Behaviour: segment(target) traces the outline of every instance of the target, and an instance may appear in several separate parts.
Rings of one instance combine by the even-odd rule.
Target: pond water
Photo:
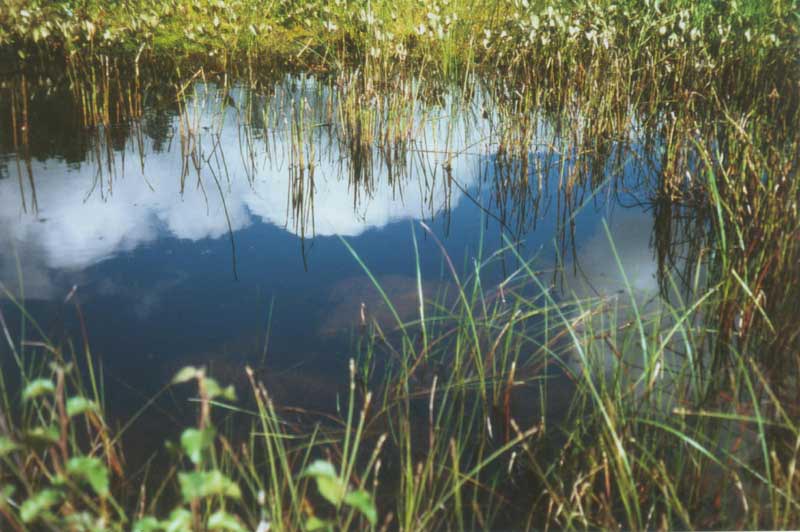
[[[603,157],[590,180],[574,187],[569,184],[576,165],[558,127],[538,116],[525,157],[509,157],[502,123],[488,101],[444,99],[437,105],[416,105],[402,146],[371,142],[364,151],[353,131],[336,122],[339,95],[308,80],[289,79],[267,97],[240,88],[224,93],[215,86],[198,84],[182,106],[147,104],[142,119],[127,125],[86,129],[79,127],[77,107],[67,93],[38,94],[29,111],[29,145],[16,145],[4,113],[0,154],[0,281],[53,340],[80,343],[82,334],[75,303],[79,303],[93,356],[102,363],[109,404],[137,405],[169,381],[174,371],[185,364],[207,364],[240,372],[245,363],[280,376],[286,403],[309,402],[331,405],[337,384],[347,377],[346,366],[364,317],[390,327],[392,320],[373,284],[341,239],[348,242],[395,303],[402,319],[413,319],[418,309],[416,267],[418,261],[427,297],[433,298],[452,282],[442,249],[462,275],[511,241],[544,272],[551,271],[558,256],[597,294],[612,294],[624,288],[602,221],[606,220],[628,279],[638,293],[658,293],[657,262],[652,243],[654,223],[649,201],[657,157],[639,153],[634,132],[624,145],[623,157]],[[518,266],[507,251],[482,270],[484,287],[491,288]],[[15,334],[19,334],[20,312],[5,294],[0,307]],[[512,177],[526,175],[526,192],[506,188]]]

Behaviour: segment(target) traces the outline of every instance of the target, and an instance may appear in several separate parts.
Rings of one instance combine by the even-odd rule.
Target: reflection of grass
[[[16,386],[4,384],[2,417],[3,515],[9,527],[49,526],[55,529],[125,529],[136,521],[136,530],[180,529],[251,530],[268,523],[273,529],[379,527],[387,523],[409,530],[511,526],[663,528],[796,528],[800,523],[800,476],[795,469],[800,431],[791,402],[797,379],[775,380],[751,352],[764,342],[759,335],[731,344],[720,332],[716,308],[732,280],[723,277],[706,286],[677,287],[658,304],[642,305],[628,282],[624,296],[575,299],[560,297],[513,245],[482,260],[464,277],[444,258],[456,294],[428,301],[418,270],[419,317],[390,326],[367,323],[350,366],[350,387],[330,414],[312,414],[274,404],[269,391],[248,368],[249,400],[218,384],[202,368],[183,368],[174,381],[195,383],[197,422],[181,435],[177,464],[153,492],[123,489],[127,473],[116,439],[103,420],[99,381],[74,367],[79,350],[70,355],[46,343],[10,343],[24,390],[21,404]],[[482,271],[504,255],[518,265],[498,286],[485,286]],[[384,293],[367,267],[350,248],[380,293]],[[553,405],[550,401],[566,388],[569,399]],[[623,280],[623,262],[609,242]],[[771,316],[770,326],[777,327],[781,316]]]

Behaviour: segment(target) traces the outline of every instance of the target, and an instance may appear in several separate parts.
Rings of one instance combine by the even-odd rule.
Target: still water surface
[[[631,147],[627,158],[600,166],[607,175],[593,176],[594,185],[564,196],[564,184],[571,162],[557,146],[560,136],[544,119],[537,119],[535,147],[528,152],[529,198],[514,202],[514,192],[499,194],[497,185],[520,167],[503,163],[500,130],[487,102],[454,103],[445,99],[439,106],[413,111],[415,125],[400,155],[391,160],[377,147],[358,157],[343,131],[325,120],[324,103],[337,97],[308,81],[288,80],[269,98],[238,89],[224,96],[212,85],[198,85],[183,108],[150,106],[139,124],[87,131],[77,127],[69,98],[57,94],[39,98],[30,109],[30,159],[12,144],[10,132],[3,129],[0,144],[0,280],[53,339],[81,341],[75,303],[80,303],[93,355],[103,364],[109,402],[136,403],[165,384],[178,366],[203,363],[240,373],[245,362],[285,377],[285,400],[290,403],[318,396],[331,403],[325,387],[341,381],[360,326],[362,303],[367,317],[391,323],[369,278],[340,239],[345,238],[394,300],[403,319],[413,319],[417,306],[413,233],[419,242],[419,263],[427,295],[432,298],[451,282],[440,248],[419,222],[426,222],[462,273],[474,271],[474,264],[502,247],[506,236],[543,271],[551,270],[558,255],[593,293],[611,294],[623,288],[603,224],[606,219],[627,275],[637,293],[657,293],[656,262],[651,245],[653,222],[648,206],[648,177],[653,171]],[[489,289],[518,266],[506,252],[484,270],[484,286]],[[7,298],[0,303],[8,322],[19,328],[19,312]]]

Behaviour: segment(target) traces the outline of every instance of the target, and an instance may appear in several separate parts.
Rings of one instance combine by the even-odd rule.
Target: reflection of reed
[[[18,177],[23,210],[27,212],[22,172],[19,159],[21,153],[25,164],[28,182],[31,189],[31,204],[34,212],[38,212],[38,204],[36,194],[36,190],[31,163],[31,158],[29,140],[28,101],[27,80],[24,74],[19,82],[19,91],[21,102],[21,123],[18,125],[17,112],[18,114],[17,88],[12,89],[11,100],[12,132],[13,146]],[[18,137],[21,133],[21,138],[22,148],[20,151],[20,142]]]
[[[768,281],[775,271],[787,272],[797,245],[784,223],[796,218],[797,141],[786,117],[774,124],[770,114],[762,119],[736,119],[736,110],[720,103],[631,107],[624,102],[569,92],[554,101],[544,88],[513,90],[490,81],[464,92],[402,77],[380,86],[357,72],[322,81],[304,77],[286,78],[263,94],[230,85],[224,77],[220,86],[209,81],[202,69],[172,91],[168,120],[153,130],[154,121],[145,114],[144,102],[157,82],[143,83],[137,71],[131,79],[114,61],[105,60],[90,67],[77,65],[70,71],[72,104],[88,139],[81,154],[98,168],[90,194],[111,195],[130,142],[144,170],[146,136],[160,142],[177,134],[180,145],[180,192],[185,193],[190,175],[208,203],[204,174],[212,178],[223,202],[230,235],[234,232],[225,198],[227,184],[241,178],[254,187],[261,171],[287,171],[285,224],[302,237],[315,235],[315,200],[326,177],[348,183],[351,206],[357,212],[384,186],[401,200],[411,187],[418,187],[425,202],[422,218],[450,210],[456,197],[467,196],[512,235],[523,235],[553,208],[560,254],[573,253],[575,218],[588,202],[633,200],[653,209],[653,237],[662,276],[678,266],[711,259],[703,253],[718,242],[726,244],[724,256],[714,255],[722,271],[733,268],[751,290],[731,287],[731,302],[722,312],[731,325],[739,315],[745,329],[761,319],[764,304],[788,305],[786,298],[772,291]],[[39,209],[30,151],[30,85],[23,75],[10,90],[11,136],[23,211]],[[222,136],[235,126],[242,175],[230,175],[230,154],[222,150]],[[465,183],[464,170],[477,167],[477,183]],[[780,242],[780,253],[764,249],[764,241]],[[336,176],[325,176],[322,167],[339,169]]]
[[[176,123],[181,152],[180,189],[184,193],[190,173],[196,175],[196,187],[206,194],[202,173],[210,157],[218,167],[217,175],[229,177],[224,153],[218,147],[224,121],[235,120],[241,164],[247,182],[253,182],[261,165],[257,160],[262,152],[274,170],[286,161],[289,174],[286,223],[302,235],[313,235],[317,169],[324,158],[336,159],[352,193],[352,206],[356,210],[373,196],[377,186],[389,186],[401,197],[409,183],[420,187],[432,200],[434,189],[444,190],[444,205],[427,204],[428,214],[450,209],[453,189],[465,194],[515,235],[533,229],[542,213],[548,210],[551,197],[555,200],[562,252],[568,248],[574,213],[597,188],[609,182],[608,174],[621,174],[633,141],[628,123],[614,115],[586,117],[579,112],[548,111],[537,106],[538,97],[509,95],[493,85],[467,94],[456,91],[448,96],[437,87],[429,90],[424,84],[403,78],[380,90],[361,74],[342,75],[329,84],[304,78],[290,79],[276,85],[267,97],[232,87],[225,81],[219,89],[209,83],[201,69],[175,89]],[[76,95],[83,123],[102,125],[93,130],[95,141],[90,143],[98,171],[96,189],[102,194],[111,193],[117,167],[112,133],[123,120],[144,168],[144,144],[141,124],[142,98],[135,93],[143,87],[138,76],[124,84],[120,79],[121,73],[116,63],[107,61],[88,73],[100,82],[90,84],[95,90]],[[480,160],[480,191],[468,191],[452,164],[460,158]],[[473,130],[478,143],[456,138]],[[549,184],[556,175],[557,194],[550,196]],[[204,137],[210,141],[211,152],[203,154]],[[671,176],[682,159],[677,159],[669,165]],[[226,110],[232,108],[236,116],[226,118]],[[674,131],[667,131],[669,138],[678,136]]]
[[[308,104],[306,100],[302,98],[290,117],[291,137],[291,147],[289,167],[290,174],[289,183],[287,213],[291,213],[291,218],[294,223],[294,228],[299,230],[302,239],[306,237],[306,224],[311,223],[311,231],[313,235],[313,208],[315,155],[314,142],[306,141],[306,136],[309,132],[305,125],[305,117]]]
[[[79,103],[77,110],[80,114],[83,127],[94,128],[102,125],[108,127],[114,124],[119,124],[138,119],[143,116],[143,94],[145,90],[141,83],[141,76],[139,68],[139,54],[133,63],[132,68],[124,67],[117,58],[113,59],[106,55],[100,55],[96,61],[83,62],[79,60],[72,61],[66,71],[74,100]]]

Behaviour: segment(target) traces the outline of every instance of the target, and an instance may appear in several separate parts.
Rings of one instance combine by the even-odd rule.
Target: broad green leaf
[[[162,524],[154,517],[150,516],[146,516],[136,521],[133,526],[132,532],[154,532],[158,531],[163,530]]]
[[[372,525],[375,525],[377,521],[377,510],[371,495],[366,490],[356,490],[347,494],[344,499],[344,503],[349,505],[358,510],[363,514]]]
[[[4,507],[8,505],[9,499],[15,493],[16,489],[14,485],[8,484],[10,485],[5,485],[0,488],[0,507]]]
[[[235,389],[230,385],[223,389],[216,380],[210,377],[205,379],[205,387],[207,395],[211,399],[218,397],[222,397],[231,401],[235,401],[236,399]]]
[[[203,374],[203,370],[192,366],[187,366],[178,371],[178,373],[172,378],[172,383],[175,384],[183,383],[188,381],[194,379]]]
[[[222,394],[221,394],[223,398],[227,399],[230,401],[236,401],[237,399],[235,388],[234,389],[233,385],[229,385],[223,389]]]
[[[336,477],[338,476],[335,468],[330,462],[323,460],[316,460],[307,467],[303,473],[303,476],[310,476],[314,477],[321,476],[331,476]]]
[[[305,525],[305,529],[310,532],[312,531],[325,530],[334,530],[331,522],[323,520],[315,516],[311,516],[306,520]]]
[[[207,523],[207,528],[210,530],[221,530],[235,532],[247,532],[247,530],[236,517],[221,510],[219,510],[210,516]]]
[[[34,443],[51,445],[58,443],[60,435],[58,427],[52,425],[48,427],[36,427],[31,430],[26,432],[25,436]]]
[[[92,401],[80,396],[72,397],[67,399],[66,406],[67,415],[71,417],[82,414],[88,411],[93,411],[97,410],[96,404]]]
[[[188,501],[199,498],[219,495],[238,499],[241,495],[240,489],[234,482],[217,470],[205,472],[201,471],[186,473],[179,473],[179,482],[184,499]]]
[[[19,446],[15,443],[9,438],[4,436],[0,436],[0,457],[4,456],[15,450],[19,449]]]
[[[53,394],[55,391],[55,386],[50,379],[39,378],[41,379],[36,379],[29,383],[24,389],[22,395],[23,400],[29,400],[45,394]]]
[[[162,521],[161,525],[165,532],[183,532],[192,530],[192,513],[184,508],[176,508],[165,521]]]
[[[319,492],[326,500],[335,505],[339,504],[345,496],[347,489],[346,484],[339,478],[333,465],[326,461],[322,460],[316,460],[306,468],[302,476],[310,476],[315,478]]]
[[[210,446],[214,442],[215,432],[213,428],[209,427],[202,430],[191,428],[184,431],[181,436],[181,445],[184,451],[189,457],[193,463],[198,464],[201,462],[204,450]]]
[[[206,393],[208,397],[212,399],[218,396],[222,393],[222,390],[216,379],[211,377],[207,377],[204,382]]]
[[[109,474],[107,469],[100,459],[92,457],[76,457],[69,460],[66,467],[68,473],[72,476],[80,478],[89,483],[94,491],[99,495],[104,496],[108,494],[109,488]]]
[[[50,489],[47,489],[35,494],[23,502],[20,508],[20,516],[23,522],[28,523],[33,521],[60,501],[61,495],[58,491]]]
[[[318,489],[321,495],[332,504],[337,505],[341,502],[346,492],[346,486],[342,483],[338,477],[327,477],[319,476],[315,478]]]

